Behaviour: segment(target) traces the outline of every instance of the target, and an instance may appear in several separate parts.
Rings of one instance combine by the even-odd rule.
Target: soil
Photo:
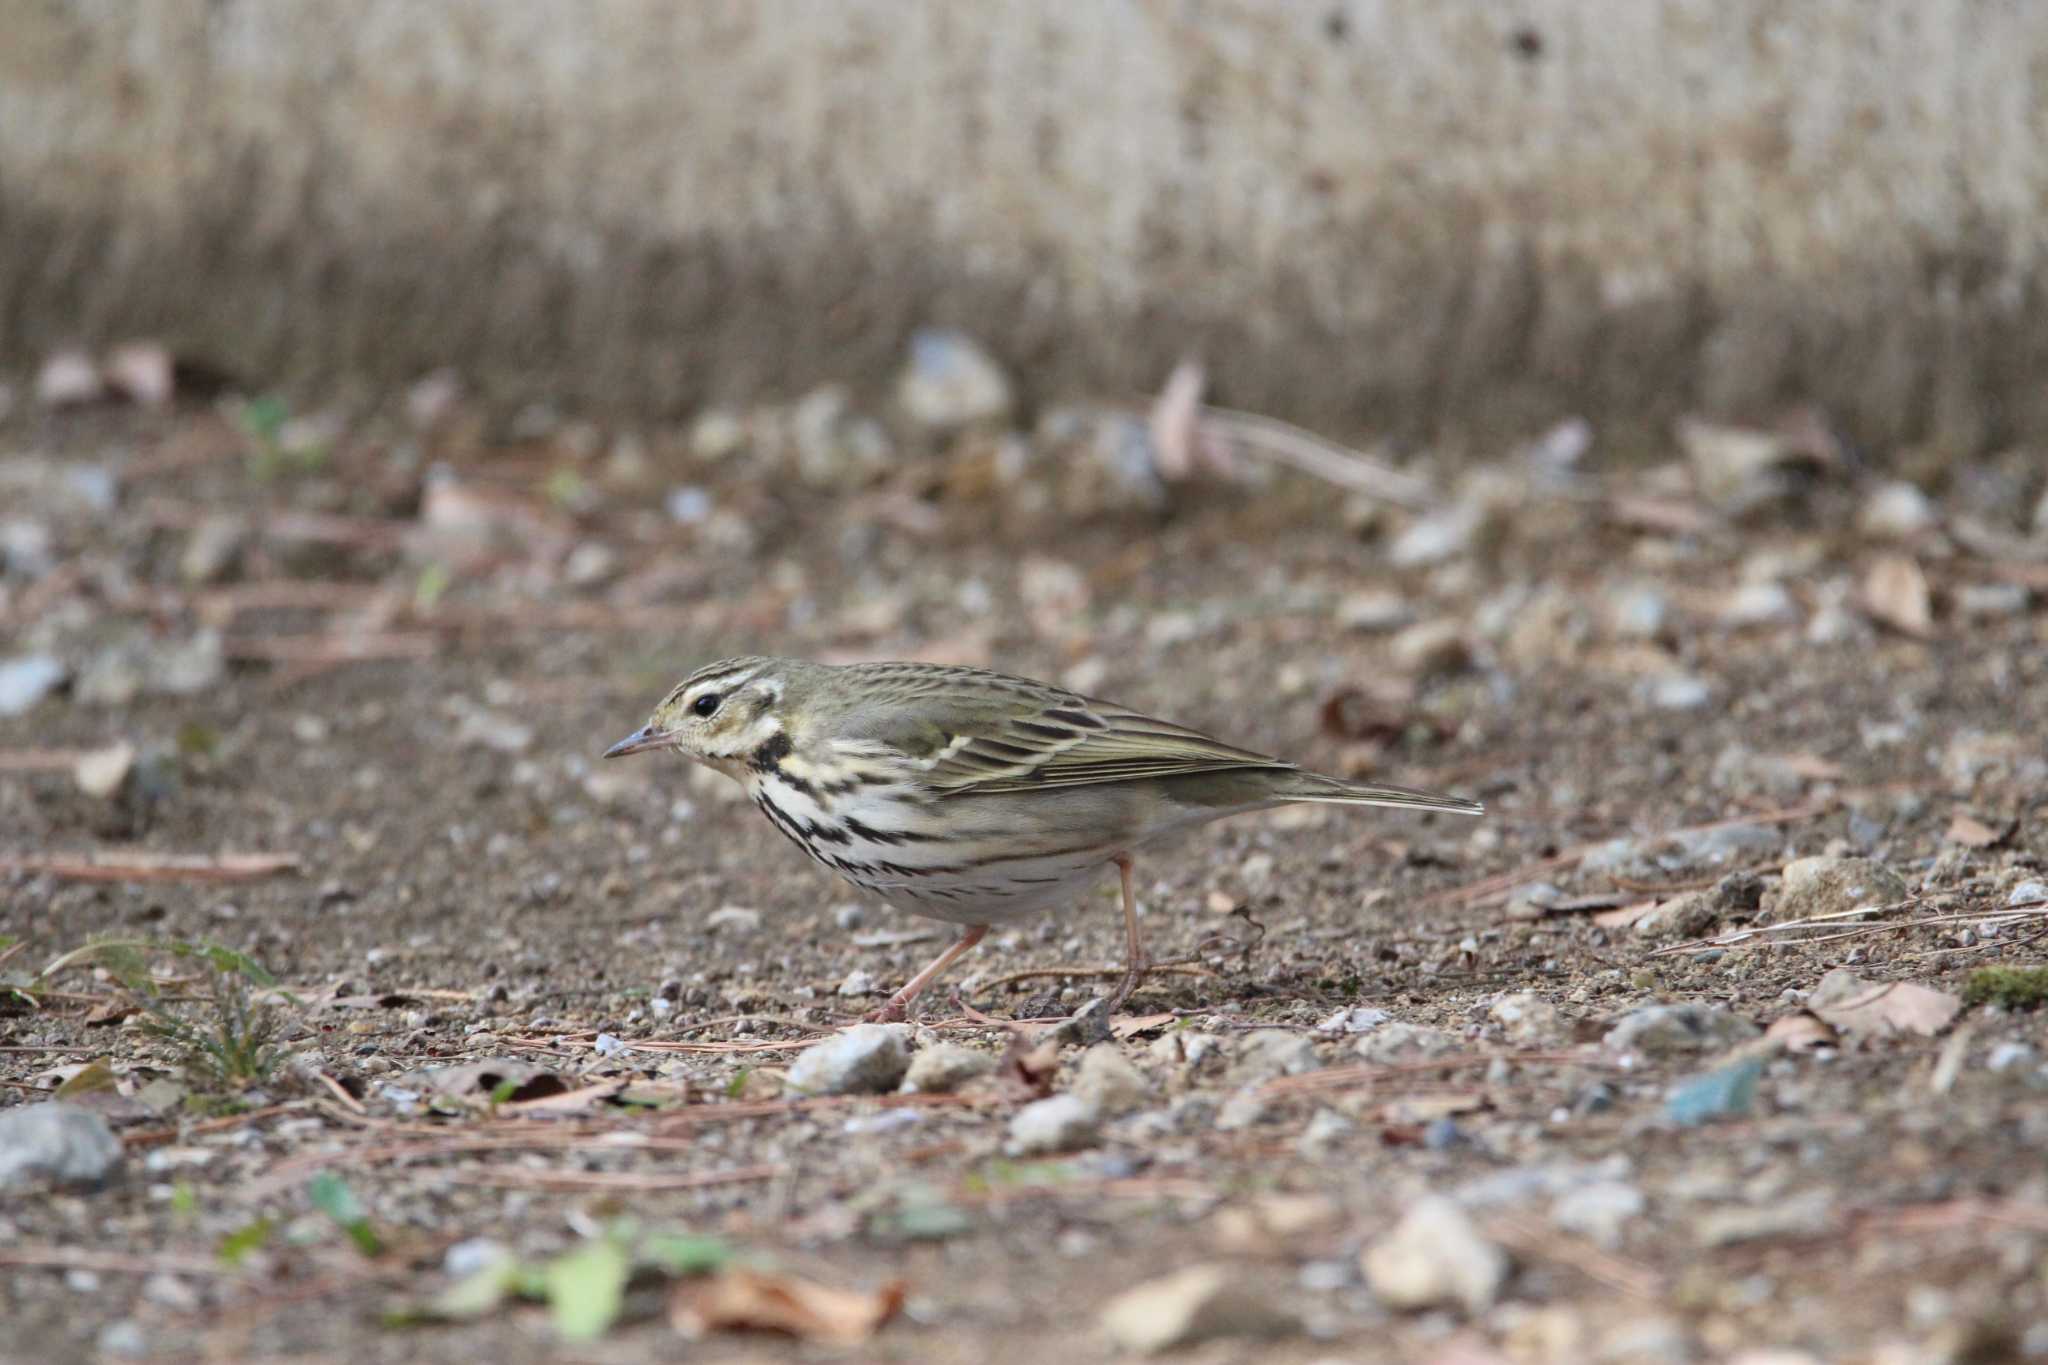
[[[1833,1361],[2048,1358],[2048,1178],[2030,1156],[2048,1136],[2041,1016],[1972,1005],[1932,1035],[1864,1028],[1760,1045],[1742,1029],[1659,1051],[1608,1044],[1613,1025],[1646,1005],[1693,1002],[1759,1027],[1792,1016],[1831,969],[1961,995],[1973,969],[2042,960],[2026,921],[1986,925],[2048,854],[2039,737],[2048,731],[2048,614],[1963,614],[1986,557],[1935,528],[1901,547],[1852,529],[1865,484],[1835,476],[1766,509],[1674,529],[1615,515],[1616,473],[1589,499],[1515,483],[1467,544],[1434,566],[1392,567],[1393,513],[1343,515],[1307,480],[1180,490],[1165,508],[1010,508],[936,457],[878,487],[809,489],[744,454],[707,466],[657,437],[634,459],[572,424],[534,436],[366,419],[317,466],[266,469],[235,425],[195,408],[19,415],[0,428],[6,459],[120,475],[111,510],[20,503],[55,531],[55,568],[8,581],[6,654],[48,649],[75,668],[119,622],[162,644],[219,627],[228,664],[202,691],[102,704],[61,693],[0,724],[0,856],[278,853],[289,871],[235,882],[90,880],[18,862],[0,883],[0,932],[27,942],[3,967],[28,992],[0,1008],[0,1111],[45,1099],[59,1069],[105,1058],[116,1085],[92,1096],[128,1149],[104,1186],[0,1194],[0,1312],[13,1358],[592,1359],[1026,1361],[1116,1358],[1101,1310],[1119,1292],[1185,1266],[1217,1263],[1292,1324],[1257,1345],[1227,1334],[1177,1348],[1185,1360],[1695,1360],[1775,1345]],[[811,657],[945,657],[1060,680],[1317,768],[1483,798],[1482,821],[1309,807],[1228,821],[1138,863],[1152,950],[1196,970],[1151,979],[1122,1012],[1146,1098],[1070,1155],[1006,1157],[1008,1120],[1032,1095],[1072,1085],[1082,1048],[939,1099],[786,1096],[780,1078],[800,1049],[879,1004],[950,932],[868,901],[801,858],[725,780],[663,757],[601,764],[676,678],[709,659],[752,651]],[[865,1292],[901,1280],[903,1311],[857,1347],[730,1331],[682,1344],[646,1282],[602,1341],[564,1347],[538,1304],[430,1326],[391,1316],[448,1288],[448,1247],[485,1238],[539,1262],[622,1220],[716,1236],[780,1273]],[[292,1054],[253,1086],[194,1078],[111,970],[35,971],[96,938],[232,946],[277,975],[295,1001],[262,1003]],[[1099,900],[988,940],[936,993],[910,1041],[1004,1052],[1019,1014],[1078,1010],[1108,981],[1006,973],[1116,963],[1123,933],[1108,875]],[[1872,858],[1903,878],[1910,897],[1824,937],[1767,931],[1733,944],[1645,937],[1616,912],[1754,870],[1764,905],[1716,910],[1698,937],[1767,926],[1784,864],[1826,852]],[[1363,1277],[1360,1257],[1428,1192],[1450,1195],[1514,1266],[1481,1301],[1399,1311]],[[605,1094],[537,1113],[477,1082],[436,1104],[420,1070],[508,1057]],[[1577,866],[1585,846],[1725,822],[1761,831],[1723,862]],[[1932,579],[1936,617],[1925,639],[1874,622],[1853,595],[1875,557],[1905,553]],[[1689,1127],[1666,1112],[1672,1088],[1735,1054],[1763,1063],[1753,1104]],[[237,563],[196,584],[179,575],[194,513],[234,513],[258,529]],[[143,775],[110,799],[24,754],[99,749],[134,743]],[[1369,589],[1450,630],[1450,645],[1345,624],[1345,602]],[[311,1200],[315,1170],[342,1176],[384,1244],[367,1257]],[[223,982],[160,954],[171,1009],[204,1021]],[[363,662],[255,658],[280,638],[422,651]],[[1648,585],[1670,618],[1639,637],[1610,625],[1614,601]],[[1781,581],[1787,609],[1747,623],[1724,603],[1748,581]],[[1446,1055],[1371,1050],[1403,1024],[1449,1035]],[[701,487],[715,512],[686,525],[661,510],[672,485]],[[422,472],[439,459],[480,512],[464,521]],[[1567,1210],[1592,1185],[1622,1210],[1608,1227]],[[260,604],[255,584],[311,584],[315,605]],[[264,1218],[275,1230],[234,1265],[219,1244]],[[1669,705],[1668,678],[1705,684],[1704,705]],[[184,1098],[151,1108],[149,1081],[172,1080]]]

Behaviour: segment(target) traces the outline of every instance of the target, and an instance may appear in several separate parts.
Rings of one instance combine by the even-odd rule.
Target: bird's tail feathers
[[[1482,803],[1464,798],[1396,786],[1355,782],[1304,772],[1292,786],[1281,794],[1287,799],[1306,802],[1350,804],[1481,815],[1485,809]]]

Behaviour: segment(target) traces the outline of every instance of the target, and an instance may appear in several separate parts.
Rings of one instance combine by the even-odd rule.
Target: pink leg
[[[901,988],[879,1009],[868,1016],[868,1022],[888,1022],[901,1021],[907,1017],[907,1007],[916,996],[961,956],[976,946],[989,932],[989,925],[977,925],[967,929],[934,960]]]
[[[1136,988],[1149,966],[1139,931],[1133,882],[1133,862],[1129,854],[1119,854],[1112,860],[1120,870],[1123,905],[1127,934],[1126,971],[1110,1000],[1111,1012],[1121,1007]]]

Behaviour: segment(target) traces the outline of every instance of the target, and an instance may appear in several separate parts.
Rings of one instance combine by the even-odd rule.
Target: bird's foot
[[[908,1001],[892,997],[887,1003],[863,1016],[863,1023],[895,1023],[906,1022],[909,1016]]]

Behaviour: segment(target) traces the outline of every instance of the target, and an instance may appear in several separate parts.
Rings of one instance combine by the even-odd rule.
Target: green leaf
[[[282,396],[271,394],[249,400],[240,409],[241,424],[248,433],[266,442],[276,442],[290,416],[289,405]]]
[[[415,586],[414,603],[415,609],[421,612],[431,612],[451,584],[452,576],[446,565],[439,562],[429,563],[422,571]]]
[[[195,1189],[189,1182],[179,1181],[174,1185],[170,1201],[171,1211],[180,1217],[190,1218],[198,1213],[198,1201]]]
[[[648,1237],[640,1246],[641,1259],[670,1274],[682,1276],[706,1274],[723,1268],[732,1258],[731,1250],[723,1240],[712,1236],[671,1233],[657,1233]]]
[[[490,1105],[494,1108],[510,1101],[520,1088],[521,1081],[509,1078],[500,1081],[492,1090],[489,1099]]]
[[[239,1265],[249,1253],[265,1245],[273,1232],[273,1221],[267,1218],[259,1218],[224,1238],[217,1248],[217,1255],[222,1262],[231,1267]]]
[[[197,758],[211,758],[218,752],[221,742],[221,737],[218,731],[203,721],[189,720],[179,726],[175,738],[175,747],[182,756]]]
[[[332,1172],[323,1171],[315,1175],[309,1183],[308,1194],[313,1205],[342,1228],[365,1257],[374,1257],[381,1253],[383,1245],[366,1212],[345,1181]]]
[[[433,1301],[432,1312],[440,1317],[458,1319],[481,1317],[498,1307],[504,1300],[521,1292],[523,1276],[519,1261],[509,1256],[484,1266],[447,1289]]]
[[[117,1081],[106,1059],[96,1059],[57,1087],[53,1096],[58,1099],[67,1099],[83,1094],[114,1089]]]
[[[617,1318],[622,1308],[631,1266],[626,1250],[610,1238],[591,1242],[548,1263],[545,1282],[551,1316],[559,1337],[569,1341],[588,1341],[601,1337]]]

